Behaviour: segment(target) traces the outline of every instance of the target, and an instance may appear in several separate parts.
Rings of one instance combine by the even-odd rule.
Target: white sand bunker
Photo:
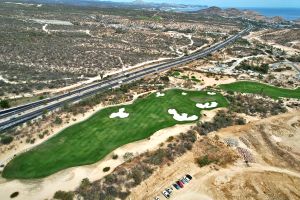
[[[163,93],[157,92],[156,95],[156,97],[161,97],[166,95]]]
[[[187,94],[188,93],[182,92],[182,95],[186,96]]]
[[[127,118],[129,115],[129,113],[125,113],[125,108],[121,108],[120,107],[119,112],[115,113],[112,113],[110,116],[110,118],[118,118],[116,117],[123,118]]]
[[[169,109],[168,112],[169,114],[173,115],[173,119],[175,119],[177,121],[194,121],[198,119],[198,116],[194,115],[190,116],[187,115],[189,114],[185,113],[180,114],[175,110],[177,109]]]
[[[216,95],[216,93],[214,92],[207,92],[208,95]]]
[[[216,102],[208,102],[204,104],[198,103],[197,102],[196,107],[203,109],[206,108],[214,108],[218,106],[218,103]]]

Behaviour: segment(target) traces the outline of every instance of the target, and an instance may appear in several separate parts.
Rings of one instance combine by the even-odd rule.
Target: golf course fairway
[[[219,88],[226,91],[257,94],[268,96],[272,98],[277,99],[281,97],[289,98],[293,98],[300,99],[300,88],[294,89],[289,89],[281,88],[269,85],[256,82],[246,81],[238,81],[240,82],[235,82],[233,83],[220,85]]]
[[[224,97],[220,94],[213,95],[208,95],[206,91],[186,91],[174,89],[163,92],[165,96],[156,97],[155,93],[143,98],[138,98],[133,104],[105,108],[96,113],[88,119],[65,129],[45,142],[35,147],[29,151],[18,155],[5,166],[2,176],[9,179],[29,179],[45,177],[64,169],[71,167],[95,163],[103,158],[118,147],[129,143],[147,138],[157,131],[164,128],[172,126],[176,124],[191,123],[189,122],[181,122],[174,120],[172,116],[168,113],[168,109],[175,109],[180,113],[186,113],[189,115],[195,115],[200,117],[200,113],[201,109],[196,107],[196,103],[217,102],[219,107],[226,107],[228,103]],[[120,108],[125,108],[125,112],[130,114],[125,118],[110,118],[111,114],[118,112]],[[182,95],[183,91],[187,95]]]

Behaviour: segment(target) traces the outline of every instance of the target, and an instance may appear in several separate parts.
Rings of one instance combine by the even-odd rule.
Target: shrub
[[[269,65],[267,64],[261,64],[260,66],[256,66],[252,64],[248,63],[248,61],[243,61],[240,65],[235,68],[238,70],[247,70],[245,71],[249,70],[254,71],[265,74],[268,73],[269,67]]]
[[[150,158],[147,159],[147,163],[148,162],[151,164],[156,165],[160,165],[163,161],[163,160],[166,155],[166,154],[165,150],[161,149],[159,149],[153,153],[150,157]]]
[[[237,118],[235,121],[236,124],[239,125],[245,125],[246,124],[246,120],[243,118]]]
[[[112,173],[113,174],[110,174],[106,176],[105,177],[105,181],[103,181],[107,184],[114,184],[118,182],[118,176],[117,175]]]
[[[106,196],[105,195],[104,200],[114,200],[116,199],[112,196]]]
[[[133,153],[129,152],[126,152],[123,157],[125,161],[130,161],[133,157],[134,156]]]
[[[158,87],[158,91],[159,89],[160,91],[164,89],[164,86],[163,85],[159,85]]]
[[[122,176],[127,174],[127,170],[124,168],[118,168],[117,174]]]
[[[138,185],[142,182],[143,178],[143,172],[139,169],[136,167],[132,170],[131,175],[136,185]]]
[[[31,144],[34,144],[35,142],[35,138],[32,138],[30,141]]]
[[[174,138],[174,136],[170,136],[167,140],[167,142],[172,142]]]
[[[186,142],[185,144],[184,142],[184,146],[187,150],[191,150],[193,146],[192,143]]]
[[[19,194],[19,192],[15,192],[11,194],[10,197],[10,198],[14,198],[18,196]]]
[[[40,134],[38,135],[40,139],[43,139],[44,138],[44,134]]]
[[[209,159],[208,156],[209,155],[206,155],[197,159],[197,163],[198,163],[200,167],[203,167],[210,164],[214,162],[214,161]]]
[[[54,195],[55,200],[56,199],[63,200],[73,200],[74,194],[73,192],[57,191]]]
[[[130,191],[125,191],[127,192],[120,192],[118,193],[118,197],[121,199],[125,199],[130,195]]]
[[[288,60],[292,62],[300,62],[300,55],[296,55],[289,57]]]
[[[181,133],[180,135],[180,139],[184,141],[190,142],[194,143],[197,139],[195,131],[191,130],[190,130],[185,134]]]
[[[110,169],[110,167],[104,167],[103,170],[103,172],[108,172]]]
[[[179,76],[180,76],[180,72],[178,71],[174,71],[171,75],[172,76],[176,76],[174,77]]]
[[[113,197],[117,197],[118,193],[117,187],[116,189],[114,186],[107,186],[109,187],[105,188],[106,194],[110,197],[112,197],[109,199],[116,199]]]
[[[54,123],[58,125],[62,124],[62,119],[60,117],[56,116],[56,119],[55,117]]]
[[[118,34],[123,34],[127,32],[125,29],[121,28],[117,28],[115,32]]]
[[[79,190],[84,190],[88,188],[90,185],[91,187],[91,183],[88,178],[84,178],[81,182],[80,187],[79,185]]]
[[[143,175],[143,179],[145,179],[149,177],[150,177],[150,176],[153,172],[153,170],[150,166],[146,165],[142,165],[142,170],[144,174]]]
[[[175,158],[175,156],[172,151],[171,149],[168,149],[166,153],[166,156],[168,160],[173,162]]]
[[[116,154],[115,153],[112,157],[112,159],[116,160],[117,158],[118,160],[118,155]]]
[[[169,82],[170,81],[168,76],[164,76],[160,77],[160,81],[161,80],[165,82]]]
[[[10,104],[9,104],[8,100],[0,100],[0,107],[4,109],[9,108],[10,108]]]
[[[198,128],[198,133],[199,131],[200,135],[206,135],[210,132],[215,131],[219,129],[233,125],[234,125],[236,117],[231,113],[223,111],[219,111],[213,119],[213,122],[206,122],[197,124]]]
[[[5,144],[9,144],[13,141],[13,137],[11,136],[2,136],[1,139],[1,143],[7,145]]]
[[[177,146],[175,149],[176,153],[180,155],[184,155],[182,154],[186,153],[186,149],[183,143],[181,143],[178,145]]]
[[[261,98],[257,99],[254,95],[243,95],[239,94],[234,96],[230,95],[226,96],[230,103],[230,107],[229,108],[232,112],[243,113],[247,114],[248,115],[256,115],[258,114],[263,117],[267,115],[268,114],[275,115],[279,113],[283,113],[287,111],[283,102],[270,100],[271,99]],[[236,118],[235,123],[241,125],[246,124],[245,120]],[[260,93],[263,94],[263,91]]]

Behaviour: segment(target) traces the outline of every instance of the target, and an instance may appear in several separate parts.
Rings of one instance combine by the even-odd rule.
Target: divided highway
[[[68,93],[27,104],[12,108],[0,111],[0,131],[3,131],[19,125],[33,119],[43,115],[45,111],[49,111],[54,110],[61,107],[67,103],[72,103],[97,93],[102,92],[106,90],[120,86],[142,78],[148,75],[166,70],[179,65],[185,64],[204,57],[211,53],[221,49],[233,42],[244,34],[250,31],[253,28],[250,26],[236,35],[233,36],[220,43],[213,46],[203,51],[199,52],[177,59],[164,63],[151,66],[147,68],[141,69],[137,71],[119,75],[103,81],[83,87],[74,90]]]

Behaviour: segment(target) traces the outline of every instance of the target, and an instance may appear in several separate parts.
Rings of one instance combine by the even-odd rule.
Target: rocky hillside
[[[130,199],[152,199],[162,191],[187,173],[192,175],[195,178],[182,189],[173,191],[172,199],[180,200],[183,199],[202,199],[206,200],[217,199],[223,200],[244,199],[299,199],[300,195],[299,187],[300,181],[300,159],[299,154],[300,124],[300,117],[299,113],[289,113],[254,122],[241,126],[232,126],[211,134],[198,140],[195,144],[192,151],[175,160],[175,162],[159,169],[153,175],[131,191]]]
[[[286,21],[281,17],[272,17],[270,18],[266,17],[259,13],[251,10],[241,10],[234,8],[223,9],[213,6],[215,7],[211,7],[199,11],[200,14],[209,15],[216,15],[228,18],[245,18],[253,20],[257,20],[272,23],[280,23]]]

